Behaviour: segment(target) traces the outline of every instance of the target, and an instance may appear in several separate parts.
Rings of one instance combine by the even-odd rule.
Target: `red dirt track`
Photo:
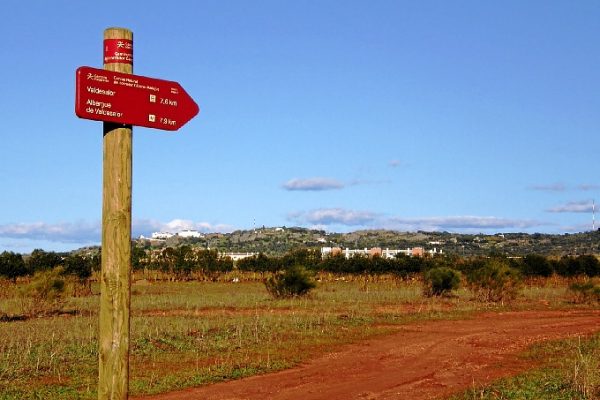
[[[441,398],[476,385],[485,384],[502,377],[512,375],[532,367],[527,361],[518,358],[517,354],[533,343],[575,336],[583,336],[600,331],[600,310],[588,311],[546,311],[486,313],[469,320],[437,321],[401,326],[393,334],[340,348],[339,352],[327,354],[290,370],[154,396],[136,397],[145,400],[262,400],[266,399],[293,400],[408,399],[412,400]]]

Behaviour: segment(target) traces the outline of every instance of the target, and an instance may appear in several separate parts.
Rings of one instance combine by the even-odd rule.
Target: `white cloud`
[[[222,233],[234,231],[234,229],[231,225],[223,224],[213,224],[206,222],[195,222],[191,220],[181,219],[174,219],[168,222],[164,222],[148,219],[137,219],[133,221],[132,225],[133,236],[136,237],[142,234],[144,235],[148,235],[153,232],[160,231],[166,231],[176,233],[183,230],[195,230],[206,233],[211,232],[218,232]]]
[[[345,185],[341,182],[337,180],[331,178],[317,177],[312,178],[307,178],[303,179],[297,178],[292,179],[283,184],[283,188],[289,191],[320,191],[342,189]]]
[[[592,213],[592,201],[588,200],[584,201],[568,202],[568,203],[551,208],[546,210],[547,212],[556,213]]]
[[[66,243],[100,243],[101,239],[101,226],[100,222],[89,223],[80,221],[75,223],[58,223],[52,224],[41,222],[8,224],[0,225],[0,237],[16,239],[43,240],[51,242]],[[203,232],[231,232],[234,227],[224,224],[211,224],[207,222],[196,222],[189,220],[179,219],[175,219],[168,222],[163,222],[147,219],[135,219],[132,223],[132,236],[137,237],[141,234],[148,235],[155,231],[166,231],[177,232],[186,229],[191,229]]]

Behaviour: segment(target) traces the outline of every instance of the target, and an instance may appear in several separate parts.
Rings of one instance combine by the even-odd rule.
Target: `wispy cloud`
[[[386,222],[388,226],[403,230],[423,230],[428,231],[451,230],[465,231],[480,230],[504,230],[508,229],[515,230],[526,229],[539,226],[546,224],[534,220],[514,219],[489,216],[445,216],[441,217],[431,217],[413,218],[391,217]]]
[[[395,168],[399,167],[403,165],[402,161],[395,159],[390,161],[389,160],[388,166],[392,168]]]
[[[566,184],[557,182],[557,183],[542,185],[533,185],[529,187],[529,189],[538,191],[557,192],[563,192],[567,190]]]
[[[533,185],[529,186],[530,190],[553,192],[580,191],[587,191],[600,190],[600,185],[596,184],[589,184],[569,185],[559,182],[551,184]]]
[[[72,242],[77,243],[85,241],[98,241],[101,234],[101,228],[99,223],[78,222],[74,223],[62,223],[50,224],[42,222],[35,222],[33,223],[21,223],[0,225],[0,237],[7,237],[19,239],[24,239],[45,240],[61,242]]]
[[[585,191],[600,190],[600,185],[596,184],[582,184],[578,186],[578,190]]]
[[[340,225],[351,226],[368,225],[373,223],[378,219],[378,215],[375,213],[367,211],[348,210],[340,208],[322,208],[319,209],[301,212],[290,213],[288,216],[289,219],[298,223],[316,225]]]
[[[561,226],[560,229],[563,232],[576,233],[590,231],[593,229],[591,228],[597,229],[598,225],[593,226],[591,225],[593,224],[590,223],[586,224],[577,224],[565,226]]]
[[[591,200],[581,201],[569,202],[565,204],[553,207],[546,210],[547,212],[556,213],[591,213],[592,211],[593,204]]]
[[[367,180],[369,179],[355,179],[349,182],[348,182],[347,186],[371,185],[375,185],[390,184],[392,181],[388,179],[375,180],[373,179]]]
[[[322,177],[316,177],[312,178],[295,178],[288,181],[282,185],[285,190],[292,191],[321,191],[342,189],[345,185],[341,182],[335,179]]]
[[[543,226],[549,224],[534,220],[501,218],[492,216],[454,216],[409,218],[394,216],[387,216],[369,211],[361,211],[338,208],[323,208],[309,211],[290,213],[287,218],[297,223],[323,227],[339,225],[353,227],[391,229],[413,231],[417,230],[432,231],[448,230],[453,231],[511,230],[520,230]]]

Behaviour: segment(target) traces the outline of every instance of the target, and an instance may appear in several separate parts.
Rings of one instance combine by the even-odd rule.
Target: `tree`
[[[133,243],[132,241],[131,256],[132,261],[131,259],[132,270],[136,271],[143,268],[142,262],[143,262],[146,255],[144,248],[136,246],[134,241]]]
[[[551,264],[546,257],[539,255],[535,254],[531,254],[524,257],[522,263],[519,267],[524,275],[529,276],[541,276],[546,277],[551,276],[554,271]]]
[[[52,269],[62,264],[62,259],[57,253],[53,252],[46,252],[41,249],[35,249],[31,254],[27,260],[27,264],[29,269],[32,273],[43,270]]]
[[[578,257],[578,261],[580,266],[580,270],[589,277],[593,277],[600,276],[600,263],[596,257],[592,255],[582,255]]]
[[[577,257],[563,256],[560,260],[556,267],[558,269],[558,273],[563,276],[574,276],[585,275],[589,277],[600,276],[600,263],[596,257],[591,255],[582,255]]]
[[[160,253],[158,262],[162,271],[166,272],[173,273],[176,259],[176,252],[174,248],[170,247],[165,247]]]
[[[174,250],[173,257],[174,255],[174,272],[180,277],[184,277],[190,275],[194,267],[193,257],[193,251],[189,245],[182,245]]]
[[[239,270],[244,271],[260,272],[261,273],[266,272],[273,271],[275,267],[275,264],[271,258],[260,252],[259,254],[239,260],[237,264]]]
[[[341,273],[345,272],[346,264],[346,260],[344,254],[338,253],[340,254],[336,254],[326,257],[321,263],[321,269],[328,272],[335,273]]]
[[[17,277],[27,275],[28,271],[26,267],[25,263],[21,255],[17,253],[4,251],[4,252],[0,254],[0,274],[8,279],[10,279],[15,283]]]
[[[303,265],[310,269],[316,269],[318,265],[321,261],[321,256],[320,251],[311,250],[309,249],[302,248],[300,249],[296,249],[289,252],[284,255],[281,260],[281,265],[285,267],[290,267],[296,265]]]
[[[86,280],[91,276],[92,272],[92,264],[91,260],[87,259],[80,255],[73,254],[66,257],[63,261],[64,274],[68,275],[72,275],[78,278],[82,282]]]
[[[225,272],[233,270],[233,261],[228,257],[223,258],[219,254],[217,250],[213,249],[211,250],[203,250],[197,253],[198,266],[204,275],[210,279],[215,280],[219,273]]]
[[[426,262],[424,258],[418,257],[408,256],[399,252],[396,256],[394,263],[394,273],[395,273],[401,276],[405,276],[419,272],[421,272]]]

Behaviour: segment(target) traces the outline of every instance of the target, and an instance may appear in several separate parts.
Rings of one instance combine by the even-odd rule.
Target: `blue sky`
[[[141,2],[7,1],[3,5],[0,81],[2,120],[0,154],[0,251],[66,250],[100,242],[102,177],[102,123],[77,118],[74,113],[75,69],[80,66],[102,67],[102,37],[104,29],[116,25],[134,31],[134,74],[179,81],[200,106],[200,114],[177,133],[134,127],[133,186],[133,236],[159,230],[198,229],[205,232],[222,232],[259,226],[304,226],[339,232],[375,228],[461,232],[578,232],[591,229],[592,201],[600,202],[600,45],[600,1],[279,1],[146,1]]]

